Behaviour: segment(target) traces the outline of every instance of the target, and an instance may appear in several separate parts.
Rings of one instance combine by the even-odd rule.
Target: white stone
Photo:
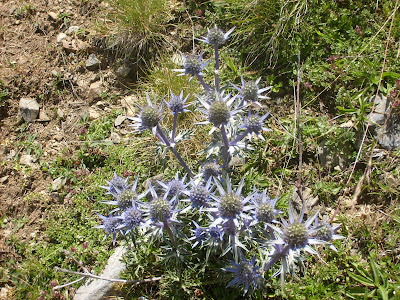
[[[121,104],[126,110],[126,115],[129,116],[134,116],[137,114],[136,109],[136,105],[134,104],[138,102],[138,99],[133,95],[131,95],[126,97],[121,100]]]
[[[66,182],[66,179],[63,177],[59,177],[54,180],[53,179],[52,186],[52,191],[56,191],[60,189]]]
[[[65,33],[60,33],[57,37],[57,43],[61,43],[67,36]]]
[[[74,300],[98,300],[103,299],[112,288],[113,284],[112,282],[104,280],[95,279],[89,283],[88,282],[77,290]],[[108,263],[104,270],[100,276],[105,278],[109,278],[118,279],[121,272],[125,270],[125,264],[121,261],[122,255],[126,252],[126,248],[121,246],[116,249],[112,256],[109,258]]]
[[[80,26],[70,26],[67,31],[67,34],[70,35],[77,32],[80,28],[78,27]]]
[[[19,104],[20,113],[25,122],[31,122],[37,118],[39,114],[39,109],[40,109],[39,105],[35,99],[31,98],[21,98]]]
[[[115,119],[114,126],[117,127],[119,126],[126,120],[126,116],[120,115]]]
[[[34,166],[34,162],[35,160],[32,155],[25,154],[20,157],[20,164],[25,165],[32,167]]]
[[[98,112],[94,109],[90,108],[89,111],[89,119],[92,120],[98,119],[100,117],[100,113]]]
[[[119,144],[121,141],[121,137],[117,134],[119,133],[113,132],[112,132],[110,137],[111,141],[115,144]]]

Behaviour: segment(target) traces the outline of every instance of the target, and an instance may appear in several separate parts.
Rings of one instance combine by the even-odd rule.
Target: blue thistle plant
[[[231,223],[230,228],[232,229],[234,223],[239,228],[239,219],[246,219],[249,217],[244,213],[250,210],[254,207],[251,205],[247,205],[251,197],[244,198],[241,193],[244,183],[244,179],[243,177],[235,192],[232,188],[231,182],[229,177],[227,175],[226,182],[226,190],[218,181],[216,184],[219,194],[219,196],[212,195],[212,197],[215,201],[213,204],[214,207],[208,209],[208,211],[215,212],[217,217],[211,226],[213,226],[227,222]]]
[[[192,181],[192,186],[190,190],[185,193],[189,198],[185,201],[190,201],[191,205],[191,207],[200,209],[209,207],[209,204],[208,204],[211,199],[211,193],[210,189],[211,183],[211,179],[210,177],[205,185],[201,183],[197,184],[196,182]]]
[[[203,75],[204,75],[202,72],[203,70],[209,62],[210,61],[202,62],[203,58],[203,53],[201,53],[198,57],[194,54],[187,56],[185,56],[182,52],[181,55],[184,61],[182,69],[175,69],[171,70],[174,71],[179,72],[178,76],[190,75],[190,77],[189,82],[193,77],[197,77],[197,78],[200,82],[205,90],[207,91],[209,90],[209,86],[204,82]]]
[[[206,181],[210,180],[209,179],[209,178],[220,179],[220,177],[222,173],[221,168],[222,170],[222,166],[217,163],[217,159],[215,160],[209,159],[211,160],[209,160],[202,164],[202,168],[201,175],[204,179]]]
[[[189,183],[185,183],[185,182],[187,175],[186,175],[181,179],[179,179],[179,175],[178,171],[175,175],[175,178],[171,180],[167,183],[162,183],[164,182],[158,181],[158,182],[164,190],[166,195],[170,198],[175,197],[177,202],[178,200],[179,202],[179,196],[186,191],[188,184]]]
[[[171,90],[170,93],[170,101],[168,102],[166,102],[167,107],[170,109],[173,114],[177,114],[191,111],[186,108],[190,105],[185,103],[187,100],[189,96],[188,94],[184,99],[183,96],[183,90],[179,95],[175,95]]]
[[[240,252],[241,256],[241,260],[239,262],[229,261],[234,266],[230,268],[223,268],[224,271],[230,272],[234,273],[234,279],[228,283],[227,288],[233,286],[239,286],[243,285],[244,289],[243,296],[248,292],[250,287],[253,291],[258,287],[259,283],[263,278],[259,270],[261,266],[255,267],[256,258],[255,254],[250,261],[246,260],[242,252]]]

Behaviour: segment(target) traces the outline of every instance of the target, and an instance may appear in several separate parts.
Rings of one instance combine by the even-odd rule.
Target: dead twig
[[[143,283],[154,282],[158,281],[162,279],[162,277],[155,277],[138,280],[129,280],[112,278],[108,278],[96,275],[91,273],[87,268],[83,266],[82,262],[80,262],[70,253],[66,250],[62,249],[61,252],[70,257],[80,268],[82,272],[73,271],[57,267],[53,268],[58,272],[62,272],[82,276],[78,279],[62,285],[53,286],[53,290],[58,290],[69,286],[74,284],[87,278],[91,278],[113,282],[128,284],[133,284],[137,285]]]

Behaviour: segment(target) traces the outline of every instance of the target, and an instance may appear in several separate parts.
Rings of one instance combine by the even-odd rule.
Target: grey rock
[[[129,73],[131,71],[131,67],[130,69],[127,65],[123,65],[119,67],[116,71],[117,72],[115,72],[118,77],[126,77]]]
[[[91,104],[101,99],[101,95],[103,90],[101,81],[97,81],[89,85],[88,95],[87,97],[89,101],[89,104]]]
[[[55,22],[59,20],[58,15],[57,13],[53,12],[48,12],[48,17],[49,15],[50,20],[55,21]]]
[[[98,300],[103,299],[112,288],[114,283],[104,280],[95,279],[89,283],[89,282],[79,288],[76,293],[74,300]],[[107,265],[99,277],[118,279],[120,273],[125,270],[126,266],[121,260],[122,257],[127,249],[121,246],[116,248],[114,253],[109,259]]]
[[[398,117],[394,114],[389,114],[391,109],[387,98],[379,94],[376,98],[372,98],[371,101],[376,100],[376,106],[374,112],[370,113],[367,117],[370,123],[370,129],[373,135],[384,149],[391,150],[400,149],[400,126]]]
[[[62,177],[59,177],[54,180],[53,179],[52,186],[52,191],[56,191],[62,188],[62,187],[66,182],[66,178]]]
[[[100,67],[100,63],[101,63],[99,59],[97,59],[97,58],[94,54],[90,54],[89,57],[86,62],[86,67],[87,69],[92,71],[96,70]]]
[[[121,137],[117,134],[119,133],[113,132],[112,132],[110,136],[111,141],[115,144],[119,144],[121,141]]]
[[[319,198],[318,196],[313,197],[311,188],[305,187],[307,188],[303,188],[302,193],[303,198],[305,202],[307,209],[311,209],[312,208],[318,204]],[[293,191],[292,200],[298,210],[301,210],[303,204],[297,192],[297,187],[295,187]]]
[[[4,287],[0,288],[0,299],[5,300],[5,299],[9,299],[9,288],[7,287]]]
[[[53,137],[56,141],[60,142],[63,138],[63,135],[61,134],[55,134],[57,135],[53,135],[55,136]]]
[[[383,125],[389,111],[388,102],[386,97],[381,95],[377,95],[379,96],[376,96],[376,105],[374,110],[375,111],[370,113],[367,117],[370,122],[371,122],[371,126],[379,125]],[[374,98],[373,98],[369,101],[374,102]]]
[[[60,33],[57,37],[57,43],[61,43],[66,37],[67,39],[67,35],[64,33]]]
[[[16,155],[16,151],[12,149],[11,149],[8,154],[7,156],[6,154],[6,160],[10,160],[14,158]]]
[[[95,110],[96,109],[90,108],[89,109],[89,119],[92,120],[98,119],[100,117],[100,113]]]
[[[7,183],[9,176],[10,175],[7,175],[1,178],[0,179],[0,183],[3,184]]]
[[[114,126],[117,127],[119,126],[126,120],[126,116],[120,115],[115,119]]]
[[[21,98],[19,104],[20,113],[25,122],[31,122],[37,118],[39,114],[39,105],[35,99],[31,98]]]
[[[58,108],[57,111],[57,116],[62,119],[63,117],[64,119],[64,113],[62,109],[60,108]]]
[[[36,166],[35,165],[34,163],[36,160],[33,156],[28,154],[25,154],[21,156],[19,162],[21,163],[19,164],[26,165],[32,167]]]
[[[394,124],[390,122],[388,122],[389,123],[377,130],[376,135],[378,143],[385,149],[390,150],[400,149],[400,128],[399,124]]]
[[[133,95],[129,95],[131,96],[127,96],[121,100],[121,104],[126,110],[126,115],[129,116],[135,116],[136,114],[136,107],[135,103],[138,103],[138,99]]]

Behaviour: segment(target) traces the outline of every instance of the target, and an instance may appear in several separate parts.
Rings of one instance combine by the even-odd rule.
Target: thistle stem
[[[222,137],[223,139],[224,146],[223,149],[224,164],[224,166],[225,168],[228,164],[228,160],[229,156],[228,152],[229,148],[229,142],[225,128],[225,126],[223,123],[220,128]]]
[[[174,143],[176,131],[177,123],[178,112],[174,112],[174,118],[173,125],[172,134],[171,141],[172,145]]]
[[[199,81],[202,85],[206,92],[208,93],[210,90],[209,86],[206,84],[202,76],[198,74],[196,74],[196,76]]]
[[[171,146],[171,143],[165,134],[162,130],[158,124],[157,127],[157,132],[161,139],[167,145],[178,160],[187,173],[189,177],[193,178],[194,176],[194,175],[187,165],[183,159],[179,154],[175,148]]]
[[[214,74],[215,78],[215,88],[218,93],[220,90],[220,86],[219,69],[219,52],[218,45],[214,45],[215,57],[215,70]]]
[[[246,130],[232,141],[230,142],[230,146],[233,146],[237,144],[237,142],[241,141],[249,132],[249,131],[247,128]]]
[[[173,233],[167,221],[165,219],[163,222],[164,228],[168,235],[174,248],[177,249],[178,247],[178,245]]]
[[[280,252],[276,252],[274,256],[271,259],[264,267],[264,271],[266,271],[270,269],[273,265],[285,256],[286,256],[290,249],[290,245],[286,245]]]

